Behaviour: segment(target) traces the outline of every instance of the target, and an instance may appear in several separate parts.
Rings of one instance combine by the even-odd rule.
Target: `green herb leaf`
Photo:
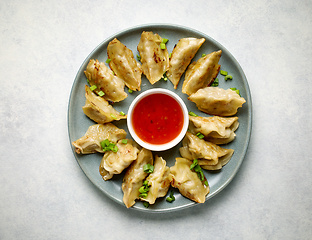
[[[120,111],[120,115],[125,116],[126,114],[122,111]]]
[[[228,72],[223,70],[220,70],[220,74],[226,76],[228,75]]]
[[[201,139],[203,139],[205,136],[201,133],[200,132],[196,134],[197,137]]]
[[[125,144],[129,143],[128,142],[127,139],[122,139],[122,143]]]
[[[106,94],[102,91],[99,91],[97,94],[102,97],[103,96]]]
[[[211,85],[212,87],[216,87],[219,86],[219,79],[217,78],[216,77],[214,81]]]
[[[170,39],[162,38],[162,43],[166,44],[169,40]]]
[[[93,91],[98,88],[97,87],[96,85],[92,85],[90,88],[91,91]]]
[[[118,146],[117,148],[116,144],[112,143],[107,139],[103,140],[105,141],[100,142],[100,144],[104,152],[106,151],[110,151],[117,152],[118,150]]]
[[[162,42],[161,44],[160,42],[160,48],[164,50],[165,48],[166,50],[166,44]]]
[[[230,75],[226,75],[224,79],[226,80],[224,81],[231,80],[234,78]]]
[[[128,88],[128,92],[131,93],[134,91],[130,89],[129,90]]]
[[[205,54],[200,55],[203,57],[204,57],[207,55]]]

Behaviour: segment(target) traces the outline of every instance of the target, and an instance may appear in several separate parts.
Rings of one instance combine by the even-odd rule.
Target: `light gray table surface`
[[[0,114],[0,239],[186,239],[312,239],[312,152],[311,147],[312,107],[312,1],[277,0],[265,1],[205,1],[170,1],[83,1],[12,0],[0,2],[0,67],[1,77]],[[90,52],[105,39],[117,32],[142,24],[150,23],[177,24],[195,29],[208,35],[226,47],[238,61],[245,72],[251,92],[253,107],[253,125],[249,148],[240,169],[231,183],[222,191],[204,204],[171,213],[150,214],[132,209],[128,209],[107,197],[90,182],[78,165],[72,151],[68,136],[67,117],[68,103],[73,82],[79,68]]]

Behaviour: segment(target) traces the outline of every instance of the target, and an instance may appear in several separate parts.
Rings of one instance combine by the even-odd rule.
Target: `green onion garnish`
[[[169,58],[171,58],[172,54],[173,53],[169,53]]]
[[[131,93],[134,91],[130,89],[129,90],[128,88],[128,92]]]
[[[199,178],[203,183],[204,180],[204,183],[207,187],[208,185],[208,181],[206,180],[202,169],[198,163],[198,160],[196,159],[194,159],[193,162],[190,167],[190,170],[194,170],[197,174]]]
[[[122,143],[125,144],[127,144],[128,140],[127,142],[127,139],[122,139]]]
[[[204,137],[204,135],[203,134],[199,132],[199,133],[196,134],[197,137],[201,139],[205,138]]]
[[[207,55],[205,54],[200,55],[203,57],[204,57]]]
[[[170,196],[166,198],[166,201],[170,202],[170,203],[174,201],[175,199],[174,194],[173,196],[173,191],[171,191]]]
[[[90,88],[91,91],[93,91],[98,88],[97,87],[96,85],[92,85]]]
[[[102,91],[99,91],[97,94],[102,97],[103,96],[106,94]]]
[[[240,95],[240,93],[239,89],[235,88],[229,88],[234,91],[239,95]]]
[[[154,166],[150,164],[145,164],[143,167],[143,171],[146,173],[153,173],[154,169]]]
[[[120,115],[125,116],[126,114],[122,111],[120,111]]]
[[[148,203],[150,202],[143,202],[143,206],[147,208],[148,208],[150,204]]]
[[[148,181],[144,181],[142,187],[139,188],[140,195],[139,196],[139,197],[144,198],[146,198],[149,190],[150,190],[150,184],[149,186]]]
[[[213,87],[217,87],[219,85],[219,81],[218,78],[215,78],[214,82],[210,85]]]
[[[225,76],[228,75],[228,72],[223,70],[220,70],[220,74]]]
[[[166,49],[166,44],[162,42],[161,44],[160,42],[160,48],[162,49]]]
[[[106,62],[107,63],[109,64],[111,60],[112,59],[107,59]]]
[[[100,144],[102,148],[102,149],[104,152],[107,151],[111,151],[116,152],[118,151],[118,147],[113,143],[111,142],[107,139],[103,140],[105,141],[100,142]]]
[[[193,112],[190,111],[189,114],[191,116],[197,117],[198,115]]]
[[[110,114],[111,117],[116,120],[117,118],[114,114]]]
[[[91,85],[89,79],[87,79],[88,84]]]
[[[137,54],[136,57],[138,61],[141,61],[141,59],[140,55]]]
[[[165,43],[166,44],[169,40],[170,39],[162,38],[162,43]]]
[[[230,75],[226,75],[224,79],[227,81],[228,80],[232,80],[234,78]]]

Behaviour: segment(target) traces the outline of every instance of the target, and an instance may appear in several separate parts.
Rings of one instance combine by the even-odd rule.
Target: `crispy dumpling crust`
[[[115,143],[119,140],[125,138],[127,134],[125,130],[124,129],[120,129],[113,124],[111,123],[107,123],[105,124],[97,124],[90,126],[84,136],[80,138],[72,143],[75,147],[75,151],[80,154],[87,154],[94,153],[98,152],[103,153],[103,151],[100,143],[105,140],[107,139],[111,142]]]
[[[107,50],[108,58],[111,59],[109,66],[117,76],[124,80],[125,83],[128,88],[134,91],[141,91],[141,81],[142,69],[140,64],[135,59],[132,51],[123,44],[117,39],[115,37],[108,45]]]
[[[175,90],[177,87],[179,82],[182,75],[191,61],[194,57],[198,50],[205,41],[204,37],[200,39],[194,38],[183,38],[178,41],[172,52],[171,57],[169,63],[169,68],[166,74],[169,79],[173,84]]]
[[[124,81],[120,78],[114,75],[112,71],[102,62],[100,62],[97,60],[91,59],[88,64],[86,69],[84,72],[91,85],[91,86],[96,84],[97,88],[94,92],[102,91],[106,94],[103,96],[107,101],[118,102],[122,101],[123,100],[127,97],[127,93],[124,90],[125,85]]]
[[[142,68],[144,74],[152,85],[158,81],[162,78],[164,73],[168,70],[169,66],[169,54],[167,49],[160,49],[160,43],[162,42],[162,38],[156,33],[143,31],[141,35],[141,38],[137,48],[141,58]]]
[[[185,79],[182,86],[182,93],[184,93],[188,95],[190,95],[194,93],[201,88],[205,87],[210,86],[217,76],[219,72],[220,68],[220,66],[218,63],[220,59],[222,52],[220,49],[219,51],[213,52],[203,57],[202,57],[196,62],[191,63],[188,68],[185,74]]]
[[[239,127],[238,117],[228,117],[228,118],[216,116],[211,117],[189,116],[190,123],[189,126],[189,131],[195,135],[199,133],[203,134],[205,136],[205,140],[217,144],[226,144],[234,140],[235,136],[236,136],[235,131]]]
[[[206,113],[211,115],[224,116],[232,116],[236,114],[238,109],[247,101],[234,91],[230,89],[226,90],[218,87],[206,87],[201,89],[200,89],[195,93],[189,96],[188,99],[196,104],[199,110]]]
[[[107,101],[90,90],[90,89],[86,84],[85,89],[85,95],[86,99],[85,106],[82,107],[84,114],[94,121],[98,123],[102,124],[114,121],[115,120],[126,119],[127,117],[126,115],[122,115],[111,106],[108,101]]]
[[[192,163],[193,162],[189,160],[184,158],[176,158],[176,161],[174,166],[170,167],[170,174],[172,179],[171,183],[172,187],[178,188],[180,193],[184,196],[198,203],[204,203],[206,198],[206,196],[210,191],[209,185],[207,186],[200,180],[196,172],[195,172],[189,169]]]

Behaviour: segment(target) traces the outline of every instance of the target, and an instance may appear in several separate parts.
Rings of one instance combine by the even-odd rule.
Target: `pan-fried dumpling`
[[[156,156],[155,159],[154,168],[154,172],[149,175],[146,179],[147,180],[150,187],[148,194],[146,198],[141,198],[141,200],[149,202],[150,204],[154,204],[157,198],[162,197],[164,197],[167,193],[170,186],[171,179],[169,173],[170,175],[170,170],[168,166],[166,166],[166,162],[162,157]]]
[[[171,57],[169,63],[169,68],[166,74],[166,75],[173,84],[174,85],[174,89],[176,89],[182,75],[191,61],[194,57],[198,50],[205,41],[204,37],[200,39],[194,38],[183,38],[178,41],[172,52]]]
[[[119,174],[130,165],[133,161],[137,159],[137,154],[138,156],[139,150],[137,144],[132,140],[131,139],[127,139],[127,143],[123,143],[123,141],[119,140],[116,145],[119,151],[115,152],[111,151],[105,152],[105,153],[100,164],[99,170],[104,180],[108,180],[112,178],[114,174]]]
[[[122,115],[111,106],[108,101],[92,92],[88,86],[86,84],[85,89],[85,95],[86,99],[85,106],[82,107],[83,111],[89,118],[98,123],[102,124],[114,121],[115,120],[126,119],[127,117],[126,115]]]
[[[162,38],[156,33],[143,31],[141,35],[140,41],[137,48],[141,58],[142,68],[144,74],[152,85],[158,81],[162,78],[164,73],[168,70],[169,66],[169,54],[167,48],[163,49],[160,48],[160,43],[162,42]]]
[[[208,186],[203,183],[199,178],[196,172],[190,170],[191,165],[192,161],[189,160],[184,158],[176,158],[176,161],[174,166],[170,167],[170,173],[172,180],[171,185],[176,188],[178,188],[180,193],[184,196],[198,203],[204,203],[206,198],[206,196],[210,191],[209,184]]]
[[[228,118],[216,116],[211,117],[189,116],[190,123],[189,126],[189,131],[195,135],[199,133],[203,134],[205,136],[205,140],[217,144],[225,144],[230,142],[234,140],[235,136],[236,136],[235,131],[239,127],[238,117],[228,117]]]
[[[107,101],[118,102],[122,101],[123,100],[127,97],[127,93],[124,90],[125,83],[122,79],[114,75],[112,71],[102,62],[100,62],[97,60],[91,59],[88,64],[86,69],[84,72],[86,76],[89,81],[91,86],[93,85],[97,86],[97,89],[93,90],[96,92],[103,91],[105,95],[103,96]]]
[[[244,98],[239,96],[236,92],[230,89],[226,90],[218,87],[207,87],[198,90],[197,92],[188,97],[189,100],[195,103],[198,109],[203,112],[207,113],[211,115],[226,116],[232,116],[236,114],[239,107],[241,107],[246,102]]]
[[[127,134],[125,130],[124,129],[120,129],[113,124],[111,123],[108,123],[104,124],[97,124],[90,126],[84,136],[80,138],[72,143],[75,147],[75,151],[78,153],[87,154],[98,152],[103,153],[103,150],[100,143],[105,140],[107,139],[111,142],[115,143],[119,140],[125,138]]]
[[[142,148],[138,155],[137,159],[131,163],[124,176],[122,184],[122,190],[124,194],[123,199],[123,201],[127,208],[131,207],[135,204],[135,200],[139,198],[140,193],[139,190],[148,174],[143,169],[144,165],[149,164],[153,165],[153,156],[151,151],[144,148]]]
[[[142,70],[141,66],[135,59],[132,51],[123,44],[117,39],[115,37],[108,45],[107,50],[108,58],[112,60],[108,63],[110,67],[117,76],[124,80],[125,83],[128,88],[134,91],[140,91]]]
[[[182,157],[188,159],[192,161],[197,158],[199,164],[203,169],[212,170],[217,170],[221,169],[224,165],[228,163],[234,153],[234,149],[228,149],[222,148],[214,143],[208,142],[202,139],[201,139],[189,132],[187,132],[185,137],[182,142],[183,146],[179,149]]]
[[[188,68],[185,74],[185,79],[182,86],[182,93],[184,93],[188,95],[190,95],[194,93],[199,89],[205,87],[210,86],[217,76],[219,72],[220,68],[220,66],[218,63],[221,56],[222,52],[220,49],[219,51],[213,52],[205,56],[200,58],[197,62],[193,62]]]

